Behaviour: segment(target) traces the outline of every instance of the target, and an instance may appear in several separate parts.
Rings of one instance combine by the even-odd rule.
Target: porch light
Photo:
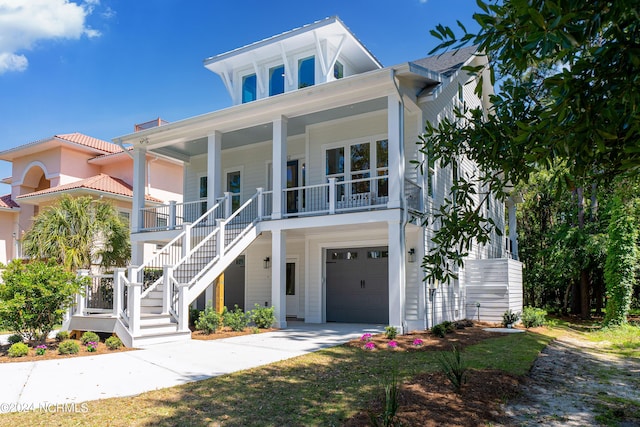
[[[267,257],[263,260],[263,265],[264,269],[269,269],[270,267],[270,259],[271,258]]]
[[[412,248],[408,251],[408,260],[410,263],[414,263],[416,259],[415,254],[415,250],[416,249]]]

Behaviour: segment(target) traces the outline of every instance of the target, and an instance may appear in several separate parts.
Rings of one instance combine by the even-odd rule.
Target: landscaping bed
[[[8,351],[11,346],[10,344],[0,345],[0,363],[28,362],[55,359],[78,357],[98,355],[119,352],[135,350],[135,349],[123,347],[115,350],[111,350],[102,342],[96,344],[94,352],[90,352],[79,340],[67,340],[74,341],[78,344],[80,349],[78,353],[74,354],[62,355],[58,353],[58,348],[61,343],[53,339],[49,339],[43,344],[47,346],[45,353],[37,356],[35,347],[37,344],[30,346],[28,355],[20,357],[8,357]]]
[[[233,337],[238,336],[260,333],[273,332],[280,329],[275,328],[257,329],[250,327],[248,327],[241,331],[234,331],[228,327],[224,327],[214,333],[207,334],[202,331],[192,330],[191,338],[195,340],[213,340]]]

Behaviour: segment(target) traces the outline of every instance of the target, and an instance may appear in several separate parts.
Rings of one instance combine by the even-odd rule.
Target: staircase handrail
[[[216,232],[220,233],[219,239],[222,239],[221,245],[224,249],[222,253],[226,253],[227,249],[233,247],[246,233],[250,228],[256,224],[260,216],[259,211],[255,218],[227,245],[224,244],[224,234],[219,232],[225,229],[225,225],[230,222],[236,217],[245,209],[255,202],[260,195],[260,192],[258,192],[248,200],[228,218],[220,221],[220,227],[217,228]],[[189,288],[198,281],[201,276],[205,274],[214,263],[218,261],[222,254],[216,254],[216,256],[209,261],[189,282]],[[192,252],[195,252],[195,250],[188,254],[191,255]]]
[[[177,246],[177,242],[183,239],[187,233],[190,233],[192,228],[202,222],[224,202],[225,198],[223,197],[216,199],[216,203],[192,223],[185,225],[182,231],[159,251],[151,257],[143,262],[141,265],[133,269],[132,272],[136,279],[139,277],[140,272],[143,272],[145,268],[150,266],[162,256],[170,253],[170,251],[173,246]],[[162,282],[162,277],[160,277],[146,289],[142,292],[142,297],[146,296]],[[128,280],[134,281],[133,277]]]

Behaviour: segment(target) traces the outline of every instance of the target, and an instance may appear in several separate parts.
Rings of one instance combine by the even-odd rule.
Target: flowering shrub
[[[37,356],[41,356],[45,354],[47,349],[47,346],[45,345],[39,345],[35,347],[35,352]]]
[[[421,339],[415,339],[412,344],[413,346],[417,347],[421,347],[424,343]]]
[[[368,333],[366,333],[361,336],[360,341],[368,342],[371,341],[372,337],[372,334]]]
[[[90,352],[96,352],[97,350],[97,342],[93,341],[89,341],[91,342],[87,342],[86,347],[87,351]]]
[[[375,344],[373,342],[369,341],[364,345],[364,349],[367,350],[374,350],[375,348]]]
[[[398,347],[398,345],[396,341],[390,341],[387,345],[389,346],[387,347],[394,349]]]

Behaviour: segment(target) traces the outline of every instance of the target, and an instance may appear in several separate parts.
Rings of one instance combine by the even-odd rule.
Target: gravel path
[[[562,337],[553,342],[544,350],[536,361],[518,399],[509,402],[504,408],[507,417],[502,424],[506,426],[600,426],[605,420],[607,425],[632,426],[640,426],[640,360],[629,358],[621,359],[604,351],[608,343],[596,343],[582,340],[572,337]]]

